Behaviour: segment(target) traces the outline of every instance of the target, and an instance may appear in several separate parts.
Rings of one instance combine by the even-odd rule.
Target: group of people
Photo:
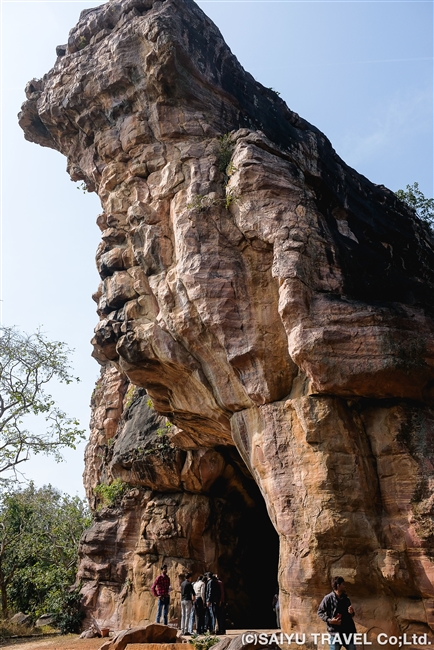
[[[184,635],[191,635],[195,626],[197,633],[201,634],[207,631],[220,634],[225,634],[225,612],[224,607],[225,597],[223,584],[217,575],[208,572],[198,577],[194,583],[192,573],[187,573],[184,580],[181,584],[181,630]],[[323,598],[318,610],[318,615],[327,625],[327,630],[331,635],[330,650],[339,650],[343,646],[348,650],[356,650],[352,635],[357,631],[353,620],[355,612],[347,595],[345,582],[343,577],[339,576],[332,579],[332,591]],[[168,613],[170,601],[170,579],[167,573],[167,565],[162,565],[161,573],[154,582],[151,589],[154,596],[158,598],[158,608],[156,622],[159,623],[163,615],[164,624],[168,624]],[[277,617],[280,613],[278,593],[273,600],[273,606]],[[278,617],[278,626],[280,622]]]
[[[220,634],[226,634],[225,621],[225,611],[224,606],[225,600],[224,585],[217,575],[207,572],[193,581],[193,575],[189,573],[185,574],[185,578],[181,585],[181,630],[184,635],[191,635],[195,627],[197,634],[202,634],[207,631]],[[163,618],[164,624],[168,625],[168,613],[170,601],[170,579],[167,573],[167,565],[162,565],[161,573],[154,582],[151,589],[154,596],[158,598],[157,623]]]

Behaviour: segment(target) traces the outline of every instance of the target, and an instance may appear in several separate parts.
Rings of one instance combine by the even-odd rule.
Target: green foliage
[[[238,170],[233,163],[234,162],[229,162],[229,163],[226,169],[226,173],[228,177],[229,177],[235,173]]]
[[[225,204],[226,211],[227,210],[229,210],[230,206],[236,203],[237,202],[239,197],[237,193],[231,188],[229,188],[226,193]]]
[[[148,397],[147,401],[147,405],[149,409],[153,409],[153,403],[150,397],[149,399]]]
[[[171,422],[169,421],[167,421],[165,425],[165,428],[158,428],[156,434],[157,432],[157,436],[161,437],[165,436],[172,427],[173,426]]]
[[[213,635],[208,631],[203,635],[198,635],[197,633],[193,633],[189,639],[189,643],[193,645],[196,650],[207,650],[220,641],[219,637]]]
[[[94,490],[95,495],[101,500],[101,506],[106,507],[111,507],[118,504],[126,490],[129,488],[128,484],[124,482],[119,478],[113,480],[111,484],[100,484],[95,487]]]
[[[230,175],[227,171],[228,166],[231,160],[234,148],[234,144],[231,140],[231,135],[228,133],[218,138],[217,161],[217,166],[220,172],[228,176]]]
[[[87,44],[87,40],[82,34],[78,42],[78,46],[79,50],[81,50],[85,48],[88,43]]]
[[[73,633],[79,633],[81,626],[81,622],[85,615],[81,608],[81,601],[82,597],[80,593],[81,585],[77,589],[60,593],[51,601],[51,610],[55,615],[54,622],[62,634]]]
[[[239,198],[238,194],[233,189],[226,186],[227,190],[224,198],[211,198],[207,196],[199,195],[195,195],[192,201],[187,205],[187,209],[202,212],[214,206],[223,206],[227,210],[229,210],[230,206],[237,202]]]
[[[17,465],[28,460],[31,454],[40,454],[53,455],[57,461],[63,460],[59,450],[66,447],[75,449],[77,440],[84,438],[84,431],[78,428],[79,421],[69,418],[56,406],[52,396],[45,391],[46,385],[55,380],[68,384],[80,380],[70,374],[69,357],[70,351],[63,342],[49,342],[39,330],[31,336],[20,332],[14,327],[0,326],[0,474],[16,470]],[[47,428],[45,432],[35,433],[24,426],[23,420],[28,416],[41,416],[45,417]]]
[[[187,204],[187,209],[192,210],[199,212],[202,212],[213,205],[213,200],[208,197],[203,195],[198,194],[193,196],[192,201]]]
[[[434,198],[427,199],[421,191],[417,182],[414,182],[413,185],[407,185],[405,190],[400,189],[395,193],[397,197],[411,207],[415,209],[416,213],[419,218],[427,223],[432,227],[434,223]]]
[[[136,386],[134,385],[130,385],[126,395],[126,399],[125,408],[129,408],[133,402],[135,397]]]
[[[83,180],[78,186],[77,184],[77,189],[83,192],[84,194],[88,192],[88,190],[85,182]]]
[[[31,482],[28,487],[0,493],[0,591],[3,617],[7,617],[10,605],[17,611],[22,611],[36,617],[48,611],[53,611],[53,601],[74,582],[78,557],[78,543],[83,532],[92,522],[86,503],[79,498],[63,494],[49,485],[37,490]]]

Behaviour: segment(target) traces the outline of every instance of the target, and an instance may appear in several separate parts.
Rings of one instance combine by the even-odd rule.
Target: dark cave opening
[[[273,597],[278,589],[279,537],[269,517],[264,499],[258,486],[235,449],[229,450],[221,451],[226,457],[228,470],[213,486],[211,494],[213,501],[216,540],[219,551],[218,562],[218,574],[225,584],[227,627],[235,629],[273,629],[277,627],[275,613],[272,606]]]

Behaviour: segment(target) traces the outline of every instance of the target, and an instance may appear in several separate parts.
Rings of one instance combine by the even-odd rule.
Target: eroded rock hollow
[[[228,614],[235,625],[270,624],[257,613],[268,608],[278,579],[284,631],[324,631],[315,612],[333,574],[342,574],[349,584],[359,632],[424,633],[434,629],[433,541],[434,257],[432,233],[391,191],[368,181],[340,160],[326,137],[245,72],[215,27],[192,0],[116,0],[83,12],[66,45],[58,46],[55,67],[42,79],[29,82],[19,121],[28,140],[60,151],[67,157],[69,175],[100,196],[103,210],[97,221],[103,235],[96,259],[102,281],[95,295],[100,319],[92,342],[103,372],[93,399],[92,433],[86,454],[85,484],[94,509],[99,506],[93,488],[119,478],[130,487],[119,506],[97,510],[95,523],[82,540],[79,576],[85,582],[87,614],[119,628],[153,618],[156,606],[149,589],[163,559],[168,562],[173,583],[186,569],[218,571],[227,584]],[[258,610],[258,573],[267,594]]]

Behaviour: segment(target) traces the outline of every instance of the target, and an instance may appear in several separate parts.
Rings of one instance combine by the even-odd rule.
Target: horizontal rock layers
[[[102,511],[83,541],[80,574],[87,582],[88,611],[133,624],[149,619],[155,611],[148,588],[162,558],[170,558],[172,580],[185,569],[221,568],[220,557],[238,546],[234,539],[219,540],[215,501],[223,498],[235,523],[259,499],[235,455],[234,445],[259,487],[280,540],[279,576],[283,630],[306,632],[322,628],[315,611],[334,574],[342,574],[349,583],[359,631],[423,633],[434,629],[433,543],[433,354],[434,260],[432,234],[393,193],[358,174],[338,157],[324,135],[290,110],[274,92],[258,84],[240,65],[210,21],[191,0],[117,0],[83,13],[49,74],[28,84],[20,121],[27,139],[67,155],[70,176],[98,193],[104,210],[97,221],[103,235],[96,259],[102,282],[95,295],[100,319],[94,338],[95,355],[104,369],[86,461],[86,484],[91,498],[95,484],[120,477],[132,487],[119,510]],[[145,390],[131,413],[127,382]],[[249,587],[233,585],[232,600],[248,602]],[[170,423],[165,447],[156,432]],[[254,549],[254,534],[243,545]],[[231,560],[240,575],[242,561]]]

